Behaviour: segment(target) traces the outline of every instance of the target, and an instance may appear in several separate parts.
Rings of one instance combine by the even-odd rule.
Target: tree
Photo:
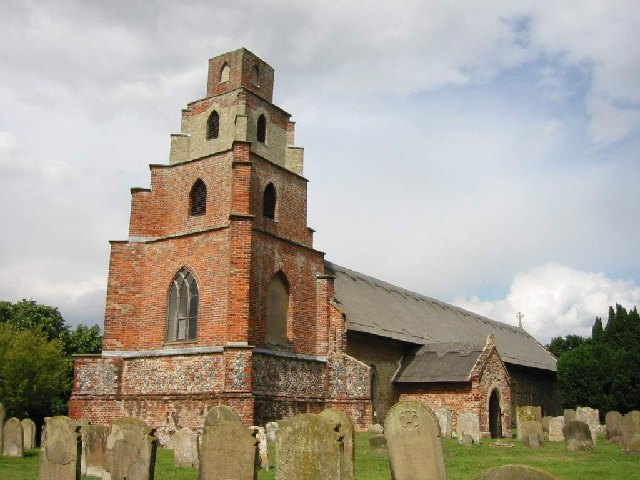
[[[560,358],[564,353],[575,349],[590,341],[588,339],[577,335],[569,334],[566,338],[558,337],[552,338],[551,342],[546,347],[556,358]]]

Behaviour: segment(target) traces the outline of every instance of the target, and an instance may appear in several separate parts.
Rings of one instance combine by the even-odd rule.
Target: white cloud
[[[532,267],[527,273],[517,274],[505,299],[484,302],[477,297],[457,297],[452,303],[461,307],[509,324],[517,324],[516,314],[521,311],[524,315],[523,324],[527,331],[546,344],[554,336],[564,336],[570,333],[589,336],[595,319],[598,315],[606,322],[609,306],[620,304],[627,308],[640,305],[640,286],[630,281],[616,280],[609,278],[602,273],[587,272],[552,263]]]

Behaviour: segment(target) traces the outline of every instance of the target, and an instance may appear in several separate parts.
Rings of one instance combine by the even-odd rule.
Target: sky
[[[305,177],[309,178],[308,225],[316,230],[314,246],[333,262],[506,323],[517,324],[516,313],[523,312],[523,327],[543,343],[566,334],[588,335],[596,316],[606,317],[609,305],[640,306],[640,41],[640,2],[633,0],[486,0],[481,2],[413,1],[329,1],[253,0],[176,2],[61,0],[47,2],[0,0],[0,260],[0,300],[16,301],[25,298],[58,307],[69,324],[103,324],[110,240],[127,239],[131,187],[149,187],[149,163],[168,163],[169,135],[180,131],[180,112],[188,102],[205,97],[207,59],[244,46],[275,68],[274,103],[290,113],[296,122],[296,144],[305,148]]]

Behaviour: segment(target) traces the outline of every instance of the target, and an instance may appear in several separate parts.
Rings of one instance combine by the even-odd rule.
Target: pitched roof
[[[335,299],[338,306],[345,313],[347,330],[366,333],[420,345],[437,343],[474,342],[484,342],[488,334],[493,334],[498,352],[505,363],[556,371],[556,359],[533,337],[521,328],[498,322],[460,308],[404,289],[334,264],[329,262],[325,262],[326,273],[335,276]]]
[[[456,343],[446,342],[448,343],[428,344],[423,346],[414,355],[403,358],[401,367],[393,380],[398,383],[419,382],[465,382],[470,380],[472,371],[475,365],[485,348],[485,344],[480,342]]]

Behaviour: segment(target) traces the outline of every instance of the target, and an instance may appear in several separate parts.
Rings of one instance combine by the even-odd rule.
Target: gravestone
[[[565,420],[565,424],[572,420],[576,420],[576,411],[573,409],[564,409],[564,413],[563,413]]]
[[[506,465],[494,468],[474,478],[473,480],[558,480],[556,477],[545,471],[528,466],[520,465]]]
[[[6,412],[1,402],[0,405],[0,456],[3,452],[3,432],[5,420]]]
[[[640,411],[631,411],[623,416],[622,423],[622,434],[621,441],[624,452],[629,453],[640,454]]]
[[[3,455],[9,457],[24,457],[24,451],[23,444],[24,440],[22,426],[21,422],[16,418],[11,418],[5,422],[3,434]]]
[[[103,425],[91,425],[86,423],[82,425],[80,430],[82,439],[82,466],[83,474],[87,476],[98,477],[102,477],[105,463],[105,456],[107,439],[110,432],[110,427]]]
[[[452,411],[447,408],[437,408],[435,412],[439,425],[442,438],[451,438],[452,434]]]
[[[204,427],[202,442],[199,447],[199,480],[257,480],[258,462],[258,442],[255,436],[255,432],[244,425],[238,416],[235,420],[229,418]]]
[[[30,419],[26,418],[21,421],[23,429],[23,446],[24,450],[29,450],[35,448],[36,424]]]
[[[611,411],[606,414],[605,418],[606,432],[606,439],[611,442],[615,443],[620,442],[622,435],[622,416],[619,412],[615,411]]]
[[[139,418],[124,417],[112,420],[110,431],[106,443],[105,464],[102,480],[153,480],[155,465],[157,440],[153,435],[155,431]]]
[[[176,467],[194,467],[198,466],[198,434],[189,428],[182,428],[175,433],[172,438],[174,455],[174,462]]]
[[[560,442],[564,441],[564,435],[562,430],[565,424],[565,420],[564,416],[559,416],[555,417],[551,417],[549,421],[549,441],[554,442]]]
[[[256,426],[251,427],[255,432],[255,436],[258,443],[258,447],[259,465],[261,470],[268,471],[270,470],[270,465],[268,451],[268,446],[266,432],[264,427]]]
[[[393,480],[411,480],[421,478],[437,480],[441,479],[446,480],[446,472],[438,421],[432,410],[419,402],[411,401],[400,401],[393,406],[387,414],[384,426],[389,448],[389,457]]]
[[[531,421],[542,422],[541,406],[522,406],[516,408],[516,415],[517,437],[520,441],[523,439],[521,431],[521,424],[527,421]]]
[[[268,422],[265,427],[267,437],[267,441],[271,443],[275,443],[279,426],[277,422]]]
[[[554,417],[548,416],[544,416],[541,421],[542,425],[543,433],[548,435],[549,433],[549,427],[550,419]]]
[[[309,414],[300,414],[279,422],[280,427],[276,441],[276,480],[341,480],[341,469],[344,465],[342,436],[339,432],[339,425],[333,421],[319,415]]]
[[[205,419],[204,427],[210,426],[214,426],[221,422],[230,421],[238,423],[238,422],[242,423],[241,417],[231,407],[224,405],[220,405],[210,409]]]
[[[523,444],[528,447],[536,448],[540,448],[544,446],[544,435],[542,426],[542,422],[532,421],[524,421],[520,426]],[[533,436],[537,437],[537,442],[536,440],[535,445],[531,445],[531,440]]]
[[[378,424],[373,424],[368,427],[367,431],[372,435],[380,435],[384,433],[384,429],[382,425]]]
[[[469,447],[474,445],[474,440],[472,436],[466,433],[460,437],[459,442],[462,446],[464,446]]]
[[[380,456],[388,454],[388,446],[386,438],[384,434],[379,434],[377,435],[371,435],[369,438],[369,444],[372,455]]]
[[[595,446],[598,434],[600,430],[599,410],[588,407],[578,407],[576,410],[576,420],[582,421],[588,425],[592,435],[592,440]]]
[[[321,412],[320,415],[329,420],[340,425],[338,433],[342,435],[343,451],[343,456],[342,479],[347,480],[353,480],[355,475],[355,430],[353,422],[349,416],[344,412],[340,410],[329,408]]]
[[[41,446],[39,480],[79,480],[81,475],[80,457],[81,453],[81,441],[80,426],[66,416],[57,416],[46,419],[47,434],[44,442]]]
[[[472,412],[461,413],[458,417],[457,434],[460,440],[464,434],[469,434],[473,439],[474,443],[479,444],[480,442],[480,434],[479,419],[477,414]]]
[[[573,420],[566,423],[563,429],[563,432],[567,446],[567,451],[589,451],[594,449],[594,444],[591,435],[591,431],[586,423],[578,420]]]
[[[542,448],[540,438],[538,434],[532,433],[526,438],[526,446],[527,446],[532,449],[538,449]]]

